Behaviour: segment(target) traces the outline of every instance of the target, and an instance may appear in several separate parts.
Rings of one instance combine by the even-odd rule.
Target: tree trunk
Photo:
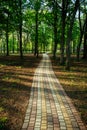
[[[60,62],[61,65],[64,65],[64,53],[65,39],[65,21],[66,17],[65,4],[65,0],[62,0],[62,23],[61,21],[62,25],[62,30],[61,43],[61,49]]]
[[[74,40],[73,41],[73,48],[72,53],[75,54],[76,50],[76,44]]]
[[[71,33],[72,35],[71,31],[71,27],[68,32],[68,36],[67,34],[68,38],[67,36],[66,49],[66,70],[70,70],[70,65],[71,67],[70,63],[71,61],[70,62],[71,58],[70,55],[71,57],[71,49],[70,51],[71,46],[70,41],[71,43]]]
[[[83,58],[86,59],[87,57],[87,14],[86,17],[86,23],[85,28],[84,41],[84,45]]]
[[[17,40],[17,53],[19,53],[19,45],[20,41],[19,32],[17,30],[17,38],[16,36]]]
[[[13,50],[12,48],[13,51],[13,55],[14,53],[14,32],[13,35]]]
[[[77,61],[79,61],[80,57],[80,49],[82,41],[83,36],[83,32],[81,31],[80,35],[80,39],[79,43],[77,47]]]
[[[19,35],[20,39],[20,57],[23,58],[22,45],[22,0],[19,0],[20,10],[20,18],[19,22],[20,20],[19,27],[19,33],[20,37]]]
[[[79,20],[80,32],[80,38],[79,43],[77,47],[77,61],[79,61],[80,55],[80,49],[82,41],[83,36],[86,23],[86,18],[83,25],[83,28],[82,25],[80,15],[80,6],[79,8]]]
[[[35,42],[35,50],[34,55],[38,57],[38,10],[36,10],[36,20],[35,18],[36,24],[36,29]]]
[[[7,17],[7,21],[6,34],[6,42],[7,48],[7,52],[6,56],[9,56],[9,48],[8,44],[9,40],[8,29],[8,19]]]
[[[72,17],[70,21],[70,23],[67,35],[66,49],[66,70],[70,70],[70,69],[71,64],[70,66],[71,59],[71,49],[70,51],[71,46],[70,43],[71,45],[72,32],[74,21],[77,10],[79,6],[79,0],[76,0],[75,5],[75,6]]]
[[[55,58],[56,57],[57,45],[57,1],[55,1],[53,7],[54,20],[54,46],[53,57]]]
[[[86,59],[87,57],[87,34],[85,34],[84,39],[84,48],[83,55],[83,59]]]

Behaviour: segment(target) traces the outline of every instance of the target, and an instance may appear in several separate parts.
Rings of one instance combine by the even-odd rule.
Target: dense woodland
[[[0,0],[0,54],[3,55],[19,54],[21,58],[23,58],[23,54],[30,53],[34,53],[38,58],[38,54],[43,52],[47,52],[52,53],[54,58],[59,54],[60,54],[60,63],[61,65],[66,63],[66,69],[70,70],[70,66],[71,54],[76,54],[78,62],[80,58],[82,58],[87,58],[87,1],[85,0]],[[80,57],[80,53],[81,54],[83,55]]]

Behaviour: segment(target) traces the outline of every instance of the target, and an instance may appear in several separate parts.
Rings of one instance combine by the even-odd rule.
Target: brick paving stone
[[[23,122],[28,124],[29,122],[29,120],[23,120],[25,121]]]
[[[46,130],[47,128],[44,124],[43,126],[42,124],[41,129],[45,129]]]
[[[48,128],[46,129],[48,130],[52,130],[54,129],[50,127]]]
[[[81,130],[85,130],[85,126],[83,125],[84,126],[80,126],[80,128]]]
[[[66,125],[67,129],[70,129],[68,128],[73,129],[72,125]]]
[[[33,129],[35,130],[40,130],[40,127],[36,127],[36,128]]]
[[[54,123],[53,128],[57,129],[55,128],[59,128],[61,127],[57,124],[55,124]]]
[[[54,128],[54,130],[60,130],[60,128]]]
[[[29,115],[27,115],[26,117],[25,115],[25,120],[29,120]]]
[[[78,128],[78,126],[77,122],[72,122],[72,126],[76,128]]]
[[[73,128],[69,127],[68,126],[67,130],[73,130]]]
[[[68,129],[64,126],[60,126],[60,129],[62,130],[66,130]]]
[[[73,128],[73,130],[81,130],[78,128]]]
[[[48,128],[53,128],[53,125],[48,124]]]
[[[30,127],[26,130],[34,130],[34,128]]]
[[[22,127],[22,129],[27,129],[28,125],[27,121],[26,123],[25,121]]]
[[[44,54],[42,59],[38,67],[35,72],[32,85],[30,97],[28,105],[25,116],[24,122],[22,128],[22,130],[86,130],[86,129],[83,123],[80,118],[80,117],[73,104],[72,103],[71,99],[68,97],[63,88],[60,84],[53,71],[52,68],[51,62],[48,55],[46,54]]]

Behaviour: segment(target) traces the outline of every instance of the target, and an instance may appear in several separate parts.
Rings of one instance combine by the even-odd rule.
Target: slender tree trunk
[[[32,53],[34,53],[34,43],[32,41]]]
[[[4,45],[4,56],[6,52],[6,48],[5,50],[6,46],[5,48],[5,42]]]
[[[66,70],[70,70],[70,65],[71,59],[70,55],[71,57],[71,43],[70,45],[71,40],[71,36],[72,34],[71,29],[72,29],[71,27],[68,31],[67,35],[68,37],[67,36],[66,47]]]
[[[87,57],[87,34],[85,34],[84,39],[84,48],[83,55],[83,59],[86,59]]]
[[[7,21],[6,34],[6,42],[7,48],[7,52],[6,56],[9,56],[9,48],[8,44],[9,40],[8,29],[8,25],[9,27],[8,23],[8,19],[7,17]]]
[[[62,31],[61,44],[61,51],[60,60],[60,64],[63,65],[64,63],[64,53],[65,39],[65,21],[66,17],[65,4],[65,0],[62,0]]]
[[[84,45],[83,58],[86,59],[87,57],[87,13],[86,16],[86,23],[85,28],[84,41]]]
[[[77,59],[79,62],[80,56],[80,49],[82,41],[83,36],[83,32],[81,31],[80,35],[80,39],[79,43],[77,47]]]
[[[36,28],[34,29],[36,29],[35,42],[35,49],[34,56],[35,54],[38,58],[38,10],[36,10],[36,20],[35,18],[36,24]]]
[[[19,0],[20,10],[20,21],[19,25],[20,23],[19,28],[20,40],[20,57],[23,58],[22,45],[22,0]]]
[[[80,54],[80,49],[82,41],[83,36],[86,23],[87,20],[85,19],[83,26],[82,28],[82,25],[80,15],[80,6],[79,8],[79,20],[80,32],[80,38],[79,43],[77,47],[77,59],[79,62]]]
[[[19,53],[19,45],[20,41],[19,32],[17,30],[17,53]]]
[[[55,1],[53,7],[54,20],[54,46],[53,57],[55,58],[56,57],[57,45],[57,1]]]
[[[2,55],[3,51],[3,44],[1,43],[1,47],[0,52]],[[2,40],[1,38],[1,42],[4,40]]]
[[[71,60],[71,49],[70,51],[71,47],[71,44],[72,32],[74,21],[77,10],[79,6],[79,0],[76,0],[75,5],[75,6],[72,17],[70,21],[70,24],[67,35],[66,49],[66,70],[70,70],[70,68],[71,64],[70,66]]]
[[[76,52],[76,44],[74,40],[73,42],[73,54],[77,53]]]
[[[13,55],[14,53],[14,32],[13,35],[13,50],[12,48],[13,51]]]
[[[3,47],[3,51],[5,56],[6,50],[6,45],[4,39],[4,37],[2,37]]]

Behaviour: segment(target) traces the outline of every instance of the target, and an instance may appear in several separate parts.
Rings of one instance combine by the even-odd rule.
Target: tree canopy
[[[0,0],[0,53],[2,54],[6,54],[7,56],[12,53],[19,53],[22,59],[24,53],[33,53],[38,57],[39,53],[46,52],[53,53],[53,57],[60,56],[60,64],[63,64],[62,65],[66,63],[66,69],[70,70],[70,62],[71,64],[70,58],[72,53],[76,53],[78,61],[80,59],[80,55],[81,53],[83,58],[87,58],[87,1],[85,0],[18,0]]]

